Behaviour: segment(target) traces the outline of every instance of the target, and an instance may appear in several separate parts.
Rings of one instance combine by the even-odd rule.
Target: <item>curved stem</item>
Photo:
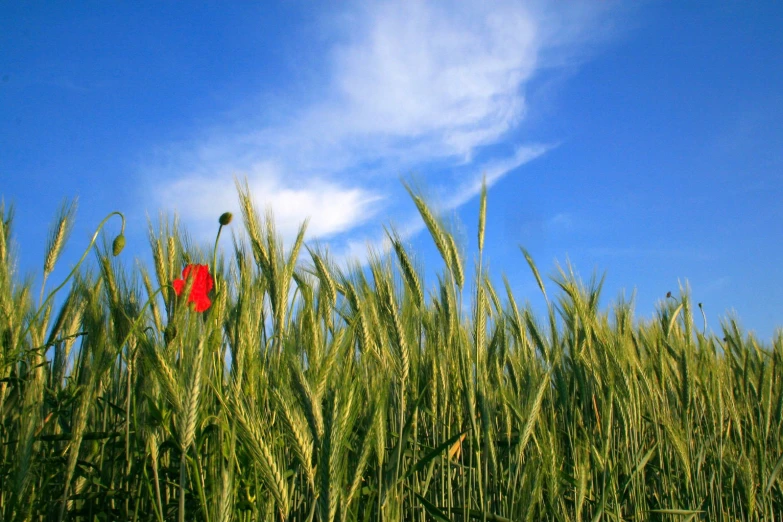
[[[213,250],[213,262],[212,266],[214,271],[216,269],[217,251],[218,246],[218,242],[222,231],[223,225],[221,224],[218,231],[215,242]]]
[[[221,224],[218,231],[215,242],[213,250],[213,257],[212,270],[213,278],[215,286],[215,296],[220,292],[219,284],[217,276],[217,252],[219,239],[224,225]]]

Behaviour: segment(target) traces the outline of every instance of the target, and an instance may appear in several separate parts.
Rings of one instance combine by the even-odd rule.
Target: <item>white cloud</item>
[[[308,231],[310,237],[326,237],[343,232],[372,217],[378,209],[379,196],[359,188],[346,188],[337,183],[319,179],[306,180],[295,188],[284,184],[280,169],[271,163],[257,164],[248,171],[236,174],[241,180],[246,179],[259,209],[271,208],[275,217],[275,223],[282,236],[290,238],[295,236],[302,222],[309,218]],[[239,214],[235,184],[225,176],[209,177],[199,176],[182,177],[163,187],[158,195],[164,200],[174,202],[175,209],[185,221],[213,232],[217,218],[224,210]]]
[[[381,4],[367,14],[367,29],[351,43],[338,48],[334,52],[335,87],[343,106],[339,109],[347,116],[342,132],[356,134],[375,134],[426,141],[440,154],[470,154],[475,147],[496,140],[520,117],[524,108],[524,100],[520,92],[522,82],[530,77],[535,69],[537,50],[536,25],[527,12],[517,4],[484,6],[448,3],[399,2]]]
[[[518,167],[552,149],[549,145],[508,143],[510,132],[518,128],[526,113],[525,87],[538,71],[550,65],[542,62],[542,55],[560,63],[573,47],[584,48],[597,11],[577,2],[558,5],[556,13],[546,4],[511,1],[477,2],[406,1],[357,3],[330,21],[337,43],[323,50],[328,81],[313,87],[311,98],[285,101],[295,108],[287,119],[272,124],[257,114],[248,113],[239,121],[220,122],[211,129],[203,129],[190,145],[173,147],[165,167],[155,165],[156,204],[169,207],[174,193],[184,222],[196,236],[212,234],[217,214],[237,206],[233,177],[246,175],[259,205],[272,204],[278,225],[285,236],[292,237],[302,219],[310,217],[309,237],[336,237],[353,254],[366,239],[357,234],[358,227],[374,217],[405,223],[409,235],[422,228],[408,208],[391,197],[400,173],[416,170],[434,190],[450,193],[444,210],[460,207],[479,192],[483,173],[491,185]],[[484,147],[501,143],[514,153],[485,159]]]

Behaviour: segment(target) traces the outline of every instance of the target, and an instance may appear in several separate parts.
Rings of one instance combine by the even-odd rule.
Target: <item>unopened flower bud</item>
[[[219,222],[221,226],[226,226],[231,223],[233,216],[231,212],[224,212],[219,218]]]
[[[167,345],[171,343],[176,337],[178,332],[176,326],[170,323],[169,323],[164,330],[164,341]]]
[[[126,241],[124,235],[120,233],[114,240],[112,244],[112,250],[113,256],[117,256],[121,253],[125,246]]]

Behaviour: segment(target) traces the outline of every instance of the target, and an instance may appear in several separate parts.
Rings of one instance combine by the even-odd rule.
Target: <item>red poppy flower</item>
[[[182,275],[182,279],[177,279],[172,282],[175,291],[178,296],[182,293],[186,285],[186,281],[189,276],[195,278],[187,301],[195,303],[195,310],[198,312],[205,312],[211,305],[211,301],[206,294],[215,286],[212,277],[209,273],[208,265],[201,265],[189,264],[184,269]]]

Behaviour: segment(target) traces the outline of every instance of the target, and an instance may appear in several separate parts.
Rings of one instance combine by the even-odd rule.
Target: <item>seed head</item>
[[[221,226],[226,226],[230,224],[232,220],[233,216],[231,212],[224,212],[219,218],[219,222]]]

